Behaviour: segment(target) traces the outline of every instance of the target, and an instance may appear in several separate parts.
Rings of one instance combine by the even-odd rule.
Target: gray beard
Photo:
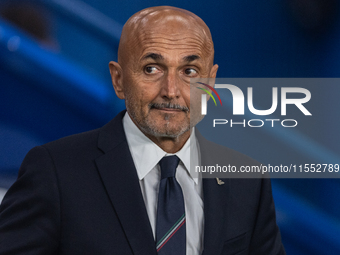
[[[178,130],[170,130],[167,128],[161,130],[157,127],[156,123],[152,120],[146,119],[144,123],[143,124],[145,125],[140,125],[137,121],[134,122],[139,124],[137,126],[140,128],[143,133],[156,137],[175,138],[179,137],[180,136],[189,130],[190,130],[190,126],[189,124],[185,125],[181,125],[183,126]],[[167,127],[170,123],[169,117],[167,115],[164,120],[168,120],[167,125]],[[135,121],[137,117],[132,112],[131,116]]]

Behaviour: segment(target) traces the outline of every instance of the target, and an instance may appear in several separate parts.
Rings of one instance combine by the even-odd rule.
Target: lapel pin
[[[223,181],[218,178],[216,178],[218,186],[219,185],[223,185],[225,183]]]

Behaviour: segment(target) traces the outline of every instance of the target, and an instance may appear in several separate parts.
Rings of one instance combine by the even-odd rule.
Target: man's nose
[[[175,73],[171,72],[171,73],[169,72],[166,76],[164,82],[163,80],[162,92],[162,96],[171,99],[176,98],[180,96],[179,85],[180,82],[179,79]]]

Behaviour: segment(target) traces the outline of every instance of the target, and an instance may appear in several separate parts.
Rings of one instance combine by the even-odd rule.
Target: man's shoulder
[[[67,136],[47,143],[42,145],[42,147],[44,147],[48,149],[53,150],[60,148],[65,149],[72,149],[88,147],[92,147],[96,145],[98,140],[98,138],[101,128],[96,129],[80,133]]]
[[[63,154],[66,152],[73,154],[77,152],[91,151],[101,149],[102,146],[105,150],[105,144],[111,144],[117,142],[116,136],[119,140],[124,136],[124,132],[122,127],[122,123],[121,119],[125,112],[121,112],[114,118],[102,127],[92,130],[80,133],[67,136],[54,141],[49,142],[45,144],[40,145],[49,151],[54,152],[63,152]]]

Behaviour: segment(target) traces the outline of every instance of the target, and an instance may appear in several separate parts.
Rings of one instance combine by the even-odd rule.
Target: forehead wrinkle
[[[184,55],[196,55],[201,59],[209,59],[209,61],[213,54],[213,51],[208,47],[207,47],[203,44],[195,42],[182,44],[173,42],[155,41],[157,42],[146,42],[142,44],[143,46],[141,47],[143,52],[141,57],[148,53],[153,52],[159,52],[159,50],[177,50],[186,51]]]
[[[207,26],[201,18],[194,14],[186,10],[175,8],[180,14],[175,15],[173,14],[166,16],[167,13],[164,10],[163,13],[160,11],[151,12],[149,16],[157,16],[157,14],[161,15],[160,22],[153,22],[153,20],[147,18],[148,15],[143,16],[140,21],[136,28],[137,28],[136,32],[140,35],[148,36],[147,35],[158,37],[162,34],[161,30],[168,26],[165,24],[159,24],[164,21],[171,24],[171,22],[176,24],[176,27],[169,37],[169,33],[163,33],[164,38],[171,37],[166,40],[176,40],[176,36],[180,39],[184,39],[183,36],[189,34],[193,38],[201,42],[201,47],[207,51],[207,53],[214,53],[213,47],[214,48],[209,28]],[[184,30],[184,33],[176,32],[179,30]],[[174,18],[169,20],[169,16]]]
[[[141,46],[139,47],[145,52],[146,49],[151,47],[158,48],[156,47],[171,49],[175,50],[178,49],[194,49],[200,51],[202,51],[202,46],[195,43],[184,43],[186,44],[172,43],[164,42],[158,41],[160,42],[146,42]]]
[[[158,33],[153,33],[149,34],[148,33],[144,34],[140,34],[139,38],[137,39],[139,40],[135,43],[140,44],[139,46],[144,49],[151,46],[159,47],[163,47],[167,46],[168,47],[175,46],[174,48],[180,49],[181,48],[195,48],[200,50],[206,48],[204,44],[204,41],[199,37],[186,36],[186,37],[180,36],[176,37],[176,36],[163,35]]]
[[[127,60],[134,54],[128,53],[138,49],[148,47],[148,43],[144,40],[149,37],[160,38],[161,31],[165,26],[159,23],[174,22],[174,31],[180,30],[188,32],[191,35],[189,40],[194,38],[192,45],[190,41],[187,46],[196,48],[198,44],[202,51],[206,53],[207,58],[213,60],[214,49],[209,28],[206,25],[203,20],[194,14],[186,10],[173,7],[163,6],[158,7],[153,7],[142,10],[131,17],[124,26],[122,33],[118,54],[118,62],[122,61],[122,55],[124,55]],[[163,41],[168,41],[168,47],[171,46],[171,41],[174,42],[183,38],[183,33],[169,33],[172,35],[166,34],[160,39]],[[155,40],[157,44],[162,43]],[[149,31],[152,27],[154,30]]]
[[[142,39],[147,39],[151,40],[158,39],[162,39],[171,41],[186,40],[202,41],[203,42],[205,41],[204,37],[199,33],[195,31],[191,30],[187,30],[183,33],[179,32],[173,33],[165,32],[167,33],[157,30],[142,30],[144,31],[139,31],[135,36]]]
[[[136,35],[138,38],[145,39],[150,39],[150,40],[159,38],[162,39],[171,41],[182,40],[188,40],[199,41],[203,43],[207,40],[206,35],[206,34],[201,31],[197,31],[196,29],[191,29],[187,27],[184,28],[182,27],[173,32],[165,31],[167,32],[165,32],[161,30],[165,28],[160,27],[156,28],[155,27],[151,28],[147,27],[138,31]]]

